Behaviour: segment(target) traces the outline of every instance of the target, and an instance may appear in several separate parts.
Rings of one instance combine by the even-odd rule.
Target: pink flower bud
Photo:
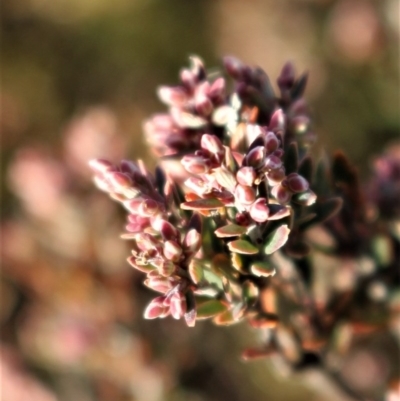
[[[214,176],[218,184],[229,191],[233,191],[235,187],[236,183],[236,181],[235,177],[232,172],[228,170],[225,166],[222,166],[222,167],[214,169]]]
[[[182,254],[182,249],[177,242],[173,241],[169,240],[171,241],[166,241],[164,244],[164,248],[163,252],[165,257],[169,260],[170,260],[174,262],[180,261],[179,260]]]
[[[265,137],[265,145],[267,153],[269,154],[275,151],[279,146],[279,141],[275,134],[271,131],[267,133]]]
[[[237,202],[245,206],[250,205],[254,202],[256,196],[255,193],[254,189],[248,186],[240,185],[240,184],[236,186],[236,187],[234,195]]]
[[[237,182],[242,185],[247,186],[252,186],[257,176],[255,171],[253,167],[243,167],[238,170],[238,171],[236,175]]]
[[[287,62],[283,67],[281,71],[280,75],[277,81],[278,85],[281,90],[285,90],[290,89],[293,85],[295,81],[295,71],[294,66],[291,62]]]
[[[285,186],[281,185],[283,184],[278,184],[272,188],[271,193],[280,204],[285,204],[289,202],[291,198],[292,194],[290,190]]]
[[[165,297],[164,296],[160,296],[153,299],[146,308],[144,312],[144,318],[147,319],[153,319],[161,317],[165,317],[168,313],[168,307],[166,307],[163,303],[165,299]]]
[[[210,169],[211,164],[209,159],[207,159],[201,156],[191,155],[187,155],[182,158],[181,162],[184,167],[189,173],[197,175],[198,174],[206,174]]]
[[[185,185],[190,189],[196,193],[196,194],[201,196],[207,193],[211,190],[210,186],[203,180],[199,178],[195,177],[190,177],[185,181]]]
[[[283,131],[285,127],[285,116],[282,110],[283,109],[279,109],[275,111],[271,117],[270,122],[268,126],[269,130],[274,132]]]
[[[179,233],[178,231],[172,224],[165,220],[160,218],[157,218],[153,220],[152,219],[151,224],[152,228],[157,231],[160,232],[164,240],[175,240],[179,237]]]
[[[213,106],[211,101],[207,96],[203,95],[200,95],[195,97],[195,106],[197,113],[203,116],[209,116],[213,110]]]
[[[299,175],[296,173],[290,173],[286,179],[287,180],[287,184],[290,190],[294,193],[300,193],[305,191],[309,189],[309,184],[307,180],[303,177]]]
[[[183,243],[185,248],[185,252],[196,253],[199,248],[201,244],[202,240],[202,238],[199,232],[195,229],[190,229],[185,236]]]
[[[181,87],[175,87],[161,86],[158,90],[157,92],[158,96],[162,102],[168,105],[172,106],[176,106],[178,107],[184,105],[188,98],[186,91]]]
[[[173,288],[172,282],[167,278],[166,278],[159,276],[161,277],[151,277],[145,280],[144,283],[146,286],[153,290],[161,293],[165,293],[169,291]]]
[[[130,178],[125,174],[120,172],[109,172],[105,175],[107,179],[114,189],[118,192],[122,190],[122,191],[131,187],[132,186],[132,182]]]
[[[256,169],[257,169],[263,166],[265,161],[265,148],[262,146],[258,146],[254,148],[245,156],[246,165],[250,166]]]
[[[153,216],[157,213],[159,212],[159,206],[157,202],[151,199],[144,199],[146,200],[142,201],[139,207],[138,212],[141,216],[145,217],[149,217]]]
[[[250,215],[254,221],[261,223],[267,221],[269,216],[269,209],[267,205],[267,202],[265,198],[258,198],[253,204],[250,209]]]
[[[245,67],[243,63],[238,59],[234,57],[230,56],[226,57],[224,57],[223,62],[224,66],[230,76],[231,75],[233,78],[238,79],[242,78]]]
[[[208,151],[213,154],[223,154],[224,152],[224,148],[219,138],[214,135],[204,134],[201,138],[201,148],[202,148]]]
[[[282,163],[283,164],[281,159],[275,155],[271,155],[267,157],[265,161],[265,168],[269,170],[276,170],[282,167]]]
[[[285,172],[283,168],[284,167],[281,168],[276,170],[269,171],[266,175],[269,185],[273,186],[279,184],[285,177]]]

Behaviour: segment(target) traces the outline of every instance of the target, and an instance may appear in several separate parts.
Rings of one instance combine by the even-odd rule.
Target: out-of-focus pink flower
[[[27,148],[18,151],[10,165],[8,171],[8,180],[10,188],[21,200],[27,212],[39,218],[46,219],[54,217],[64,194],[67,179],[65,170],[62,165],[42,150],[31,148]]]
[[[123,157],[124,149],[126,142],[118,133],[118,128],[116,116],[111,110],[105,107],[100,106],[91,108],[84,113],[73,118],[66,128],[64,133],[65,141],[65,159],[69,166],[76,172],[80,174],[87,171],[87,161],[91,159],[98,158],[106,154],[112,160],[118,160]]]

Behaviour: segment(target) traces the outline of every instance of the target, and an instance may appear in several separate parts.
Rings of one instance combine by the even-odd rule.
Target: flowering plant
[[[199,319],[212,319],[216,325],[230,325],[246,319],[253,327],[264,329],[266,336],[261,348],[248,348],[243,355],[247,359],[262,356],[277,355],[294,369],[322,365],[348,393],[358,396],[338,372],[345,364],[345,357],[359,335],[384,331],[391,333],[399,307],[399,210],[395,199],[399,199],[400,167],[399,158],[387,156],[377,161],[375,176],[366,191],[361,187],[356,170],[340,151],[330,160],[326,157],[315,163],[309,151],[316,138],[303,94],[307,84],[307,73],[297,77],[291,62],[284,66],[277,80],[279,95],[275,94],[269,78],[261,68],[248,66],[231,56],[224,59],[225,78],[221,73],[208,73],[199,57],[192,57],[190,68],[181,70],[179,86],[162,86],[157,93],[169,109],[167,113],[155,115],[143,125],[146,137],[160,164],[152,175],[141,162],[122,161],[118,166],[102,158],[90,161],[97,186],[128,210],[127,232],[121,236],[132,242],[132,255],[127,259],[134,268],[146,274],[145,285],[159,294],[150,303],[143,314],[146,319],[171,317],[184,320],[191,328]],[[393,374],[389,371],[385,380],[391,381]],[[227,88],[228,78],[233,88]]]

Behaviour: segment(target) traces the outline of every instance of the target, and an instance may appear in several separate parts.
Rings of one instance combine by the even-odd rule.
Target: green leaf
[[[259,251],[259,249],[249,242],[245,240],[236,240],[229,243],[228,242],[228,247],[231,252],[234,252],[242,254],[249,254],[247,255],[253,254],[257,254]]]
[[[203,280],[204,276],[204,272],[202,264],[197,260],[193,259],[190,263],[188,267],[188,271],[191,278],[194,283],[197,284],[201,282]]]
[[[259,277],[267,277],[275,275],[276,271],[274,267],[269,263],[265,261],[259,261],[261,262],[256,262],[252,264],[250,269],[252,274],[253,274]]]
[[[226,304],[221,301],[217,300],[210,300],[200,304],[196,306],[197,315],[196,319],[198,320],[201,319],[205,319],[209,318],[226,311],[228,309],[227,308]]]
[[[242,295],[244,299],[246,304],[249,306],[253,305],[256,301],[259,295],[259,290],[257,286],[252,282],[250,280],[246,280],[242,285]]]
[[[227,225],[219,228],[214,232],[217,237],[222,238],[228,237],[239,236],[245,233],[247,229],[245,227],[234,224],[229,224]]]
[[[275,230],[270,234],[268,236],[266,240],[265,245],[264,251],[267,255],[273,253],[283,246],[287,241],[290,230],[286,224],[282,225]]]
[[[212,198],[214,199],[200,199],[192,201],[182,203],[181,205],[181,209],[188,210],[212,210],[220,208],[224,206],[222,202],[217,199]]]

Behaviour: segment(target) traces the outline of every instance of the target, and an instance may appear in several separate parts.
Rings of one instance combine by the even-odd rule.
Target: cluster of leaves
[[[91,161],[98,186],[124,205],[129,212],[126,239],[133,240],[133,250],[129,261],[132,266],[147,275],[145,285],[160,293],[147,307],[144,316],[149,319],[171,315],[177,319],[184,318],[188,326],[193,326],[198,319],[212,318],[216,325],[229,325],[245,319],[254,327],[268,329],[268,341],[260,349],[248,349],[244,356],[248,358],[278,353],[293,367],[297,368],[326,362],[333,355],[343,354],[343,341],[338,332],[345,329],[354,334],[386,327],[398,308],[399,225],[387,224],[387,214],[398,222],[399,214],[394,204],[397,195],[390,192],[392,209],[387,208],[387,196],[379,190],[381,197],[370,201],[364,196],[355,170],[342,153],[337,153],[331,162],[325,157],[315,165],[309,151],[316,138],[303,95],[307,80],[306,73],[297,78],[292,63],[285,64],[277,81],[279,95],[275,93],[267,75],[261,68],[248,66],[230,56],[224,59],[224,75],[219,73],[208,74],[201,60],[193,56],[190,69],[182,69],[179,86],[159,88],[159,97],[169,108],[167,113],[154,116],[144,124],[146,136],[160,162],[153,177],[140,163],[123,161],[117,166],[105,160]],[[392,188],[391,182],[398,181],[399,162],[394,158],[385,169],[379,163],[372,188]],[[320,279],[318,269],[323,270],[327,257],[334,266],[332,280]]]

